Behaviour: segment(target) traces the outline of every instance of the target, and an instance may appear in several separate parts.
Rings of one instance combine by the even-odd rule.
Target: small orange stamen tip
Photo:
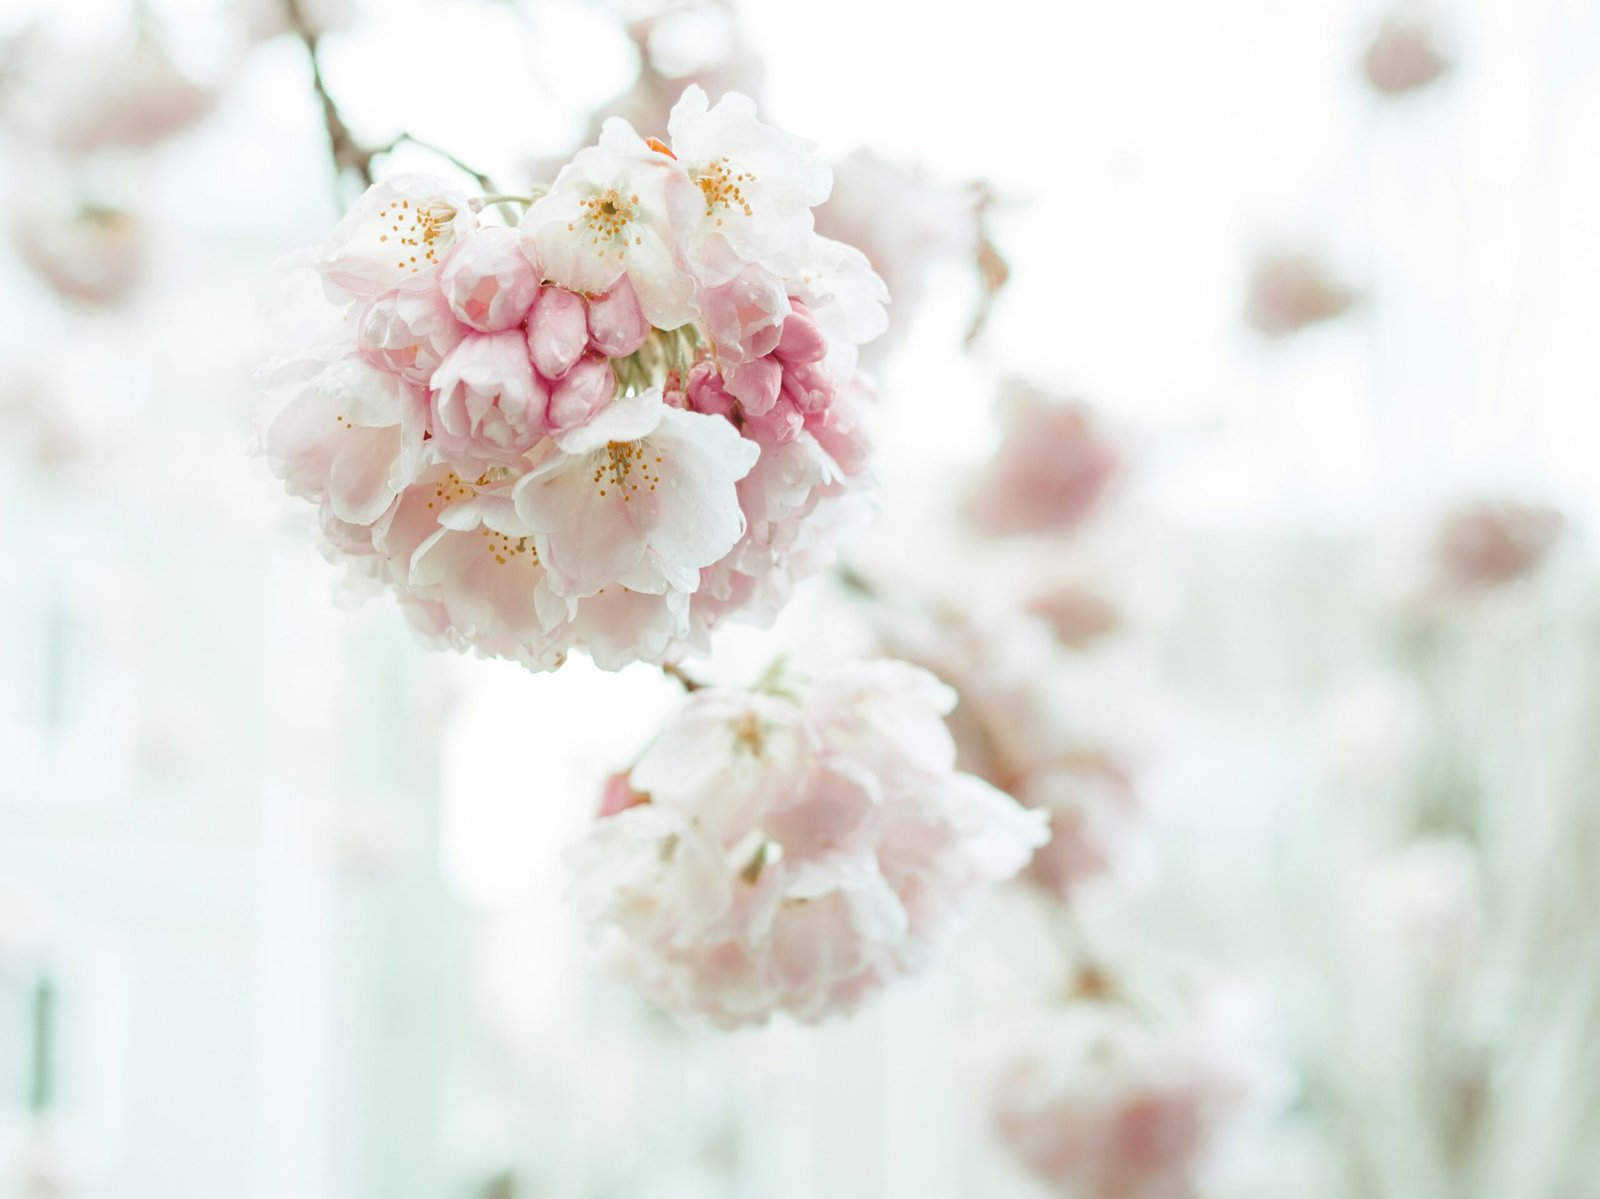
[[[652,135],[645,140],[649,148],[670,158],[676,160],[676,156],[670,148],[664,143]]]

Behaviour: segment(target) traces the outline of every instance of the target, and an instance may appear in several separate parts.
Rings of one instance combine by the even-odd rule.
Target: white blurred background
[[[852,1],[702,7],[652,42],[627,36],[647,0],[307,2],[328,91],[365,145],[412,133],[507,185],[536,181],[634,81],[642,47],[666,76],[698,74],[731,52],[730,77],[760,92],[766,116],[842,162],[864,148],[896,168],[902,186],[857,186],[851,220],[884,236],[904,269],[875,415],[884,516],[849,561],[900,604],[990,613],[1025,579],[1060,569],[1115,597],[1118,631],[1097,649],[1039,663],[1076,694],[1085,729],[1137,763],[1142,859],[1135,883],[1085,901],[1072,926],[1130,971],[1240,986],[1277,1082],[1202,1196],[1587,1199],[1600,1142],[1600,824],[1593,731],[1600,719],[1600,598],[1591,543],[1600,421],[1600,8],[1574,0],[1483,0],[1438,6],[1253,1],[939,5]],[[675,686],[643,666],[612,677],[576,660],[553,676],[425,652],[387,602],[342,607],[303,507],[285,499],[251,451],[257,368],[295,332],[285,254],[322,239],[359,188],[336,176],[305,50],[276,0],[10,0],[1,15],[0,486],[6,545],[0,591],[0,1195],[137,1199],[1018,1197],[1049,1194],[997,1145],[985,1118],[988,1043],[1064,989],[1057,917],[1021,888],[996,896],[948,959],[849,1022],[732,1035],[677,1025],[594,974],[564,891],[560,851],[675,699]],[[1106,508],[1068,536],[1001,543],[960,528],[959,500],[1000,437],[994,400],[1009,377],[1094,406],[1128,459]],[[814,665],[871,649],[896,615],[825,578],[808,585],[775,632],[729,632],[708,675],[749,678],[780,652]],[[1528,563],[1476,575],[1441,529],[1490,500],[1556,509],[1562,531]],[[985,186],[984,231],[1010,268],[980,338],[962,345],[982,290],[965,225],[942,241],[917,188],[970,203]],[[1394,21],[1425,31],[1440,71],[1408,90],[1375,87],[1369,52]],[[156,79],[174,115],[163,137],[119,137]],[[455,169],[410,143],[375,167]]]

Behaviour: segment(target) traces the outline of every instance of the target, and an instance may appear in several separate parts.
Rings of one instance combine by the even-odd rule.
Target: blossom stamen
[[[642,484],[647,484],[650,491],[654,491],[661,478],[659,467],[665,457],[659,452],[654,453],[653,462],[649,460],[648,446],[641,442],[622,442],[612,441],[607,444],[605,458],[595,467],[592,478],[602,498],[614,490],[621,494],[624,502],[631,502],[631,493],[639,490]]]
[[[745,216],[752,216],[753,210],[743,191],[743,186],[755,181],[755,175],[745,172],[737,172],[727,156],[696,169],[693,178],[705,197],[705,214],[712,217],[719,205],[726,211],[742,211]],[[722,217],[717,215],[717,223],[722,224]]]
[[[625,198],[616,188],[607,188],[593,193],[581,203],[582,223],[591,235],[591,244],[602,247],[598,252],[600,258],[605,256],[605,246],[621,240],[617,257],[624,257],[628,241],[626,233],[636,214],[636,206],[640,203],[638,194],[632,194]]]
[[[486,552],[495,559],[497,564],[503,566],[525,554],[530,565],[540,565],[540,560],[536,548],[529,537],[521,536],[514,539],[509,535],[485,527],[479,531],[487,539]]]
[[[458,212],[453,205],[439,197],[421,202],[414,208],[403,198],[398,206],[391,204],[378,212],[379,220],[389,221],[389,232],[380,235],[380,242],[388,243],[392,237],[401,247],[418,250],[422,254],[421,262],[415,254],[407,254],[403,248],[396,268],[413,273],[438,263],[438,254],[449,245],[449,232]]]
[[[434,490],[435,499],[427,502],[427,508],[432,510],[435,506],[444,507],[455,501],[472,497],[478,494],[476,488],[461,478],[455,470],[450,470],[444,477],[436,482]]]

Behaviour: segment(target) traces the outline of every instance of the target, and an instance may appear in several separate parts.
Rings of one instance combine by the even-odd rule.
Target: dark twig
[[[1010,279],[1010,268],[992,237],[992,214],[996,199],[986,184],[978,188],[976,204],[979,232],[976,263],[980,284],[980,298],[970,326],[964,339],[964,345],[970,349],[984,333],[997,298]]]
[[[284,0],[286,15],[292,29],[304,45],[311,66],[313,86],[321,104],[325,126],[335,167],[337,171],[352,170],[361,179],[364,186],[370,186],[374,181],[371,161],[378,151],[365,147],[353,136],[328,90],[322,73],[319,52],[320,35],[309,23],[299,0]]]
[[[473,168],[445,149],[403,131],[382,145],[368,146],[359,141],[350,130],[328,89],[322,70],[319,51],[320,35],[307,20],[300,0],[284,0],[286,15],[291,28],[304,46],[311,66],[313,87],[320,102],[331,152],[336,171],[352,171],[366,188],[374,183],[373,159],[391,152],[400,144],[409,143],[437,155],[474,179],[485,192],[497,191],[488,175]]]
[[[708,686],[691,676],[675,663],[661,663],[661,669],[663,673],[679,682],[687,692],[693,692]]]

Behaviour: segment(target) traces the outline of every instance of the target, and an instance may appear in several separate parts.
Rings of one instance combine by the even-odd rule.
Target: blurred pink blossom
[[[1027,807],[1048,814],[1051,840],[1035,854],[1027,872],[1030,879],[1063,899],[1070,899],[1084,883],[1115,874],[1135,857],[1132,847],[1141,836],[1142,811],[1129,774],[1107,755],[1081,754],[1035,769],[1020,778],[1011,791]]]
[[[10,230],[13,247],[44,282],[66,300],[89,304],[113,304],[127,297],[146,275],[151,232],[144,218],[130,210],[85,203],[63,209],[30,200],[21,202],[12,217]]]
[[[1271,251],[1260,257],[1253,268],[1249,283],[1245,320],[1258,332],[1270,338],[1284,337],[1316,324],[1336,319],[1350,310],[1357,300],[1357,294],[1339,281],[1319,259],[1297,251]]]
[[[1122,453],[1100,420],[1084,405],[1062,401],[1015,382],[1008,384],[1001,398],[1002,437],[994,456],[981,473],[968,503],[968,514],[984,531],[1004,535],[1071,531],[1097,510],[1123,466]]]
[[[1188,1022],[1164,1031],[1139,1016],[1113,995],[1105,1000],[1078,1001],[1022,1036],[998,1069],[991,1105],[991,1121],[1002,1144],[1026,1167],[1060,1194],[1080,1199],[1191,1199],[1205,1185],[1244,1118],[1270,1098],[1271,1083],[1252,1046],[1241,1044],[1239,1030],[1223,1026],[1203,1008]]]
[[[1468,593],[1488,591],[1534,574],[1549,554],[1566,525],[1562,514],[1551,506],[1507,500],[1483,500],[1461,506],[1444,517],[1436,535],[1435,556],[1439,582],[1446,590]]]
[[[1104,592],[1087,583],[1070,579],[1059,579],[1035,590],[1027,602],[1027,611],[1045,621],[1061,644],[1076,650],[1086,649],[1122,626],[1122,613]]]
[[[833,192],[817,212],[818,232],[861,248],[885,282],[893,299],[889,341],[903,335],[920,305],[932,274],[940,265],[976,263],[982,238],[979,219],[980,195],[976,188],[954,186],[934,178],[923,168],[898,163],[867,149],[859,149],[835,163]]]
[[[1434,32],[1429,25],[1417,20],[1396,17],[1386,20],[1377,32],[1362,58],[1363,73],[1372,87],[1385,96],[1395,96],[1423,88],[1433,83],[1450,69],[1451,63],[1438,46]]]
[[[1041,819],[974,777],[954,772],[955,748],[941,718],[955,699],[933,676],[903,663],[881,661],[834,670],[800,693],[697,690],[629,772],[628,785],[650,801],[601,818],[588,836],[569,851],[573,896],[617,970],[646,996],[682,1017],[700,1016],[724,1028],[763,1022],[780,1011],[810,1022],[849,1012],[896,978],[922,971],[980,888],[1016,874],[1044,838]]]
[[[1049,820],[1050,840],[1035,856],[1025,876],[1064,901],[1071,901],[1086,884],[1101,880],[1128,880],[1144,858],[1143,812],[1126,753],[1109,742],[1099,730],[1080,726],[1062,680],[1082,670],[1081,662],[1053,661],[1050,654],[1061,652],[1042,623],[1017,612],[995,607],[984,612],[948,612],[928,623],[901,622],[887,641],[894,650],[930,669],[956,690],[959,701],[950,719],[961,766],[1007,792],[1026,807],[1042,812]]]
[[[69,154],[82,154],[112,147],[149,147],[188,128],[210,113],[216,99],[215,90],[187,76],[155,37],[143,33],[129,45],[69,45],[25,35],[15,49],[16,79],[0,106],[0,120],[32,142]]]

